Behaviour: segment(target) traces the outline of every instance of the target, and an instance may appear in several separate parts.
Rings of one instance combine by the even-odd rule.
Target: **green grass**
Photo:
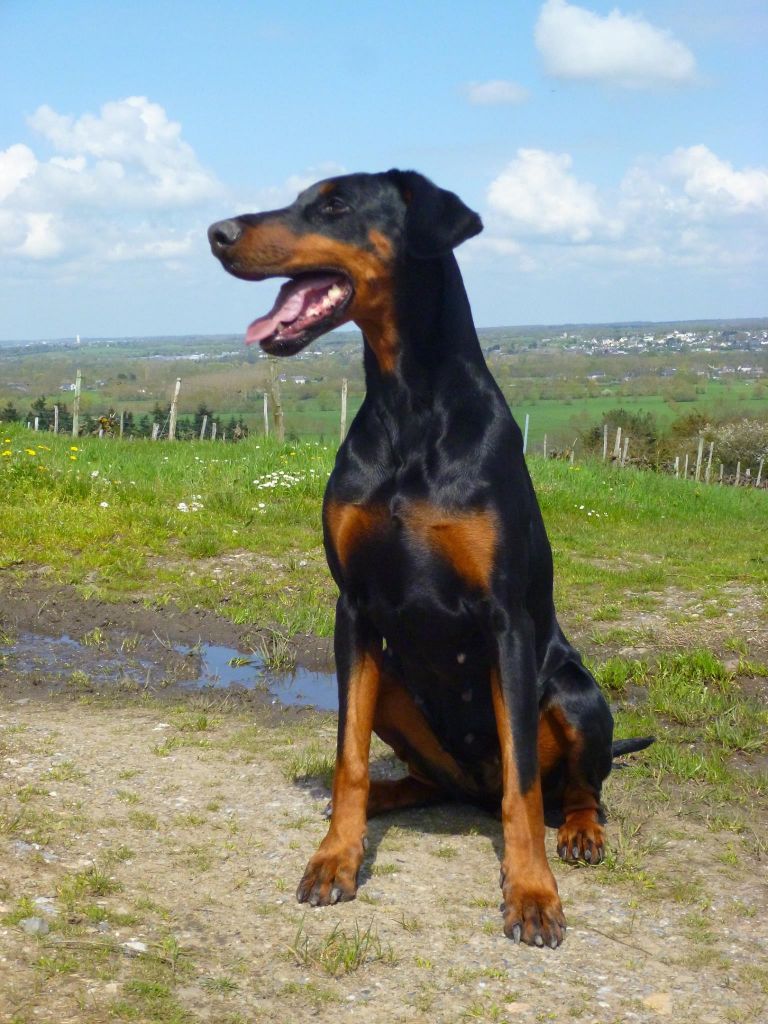
[[[274,642],[299,631],[327,635],[331,632],[335,594],[321,549],[320,504],[335,452],[316,443],[278,445],[257,437],[237,444],[99,441],[40,435],[17,426],[2,428],[6,454],[0,460],[0,486],[5,500],[0,568],[22,569],[45,562],[56,580],[77,585],[84,596],[116,601],[137,594],[149,603],[212,607],[237,622],[276,626],[269,653],[279,661],[283,646]],[[599,462],[568,464],[531,457],[530,466],[555,553],[558,605],[595,622],[596,635],[621,640],[621,620],[627,599],[653,605],[653,596],[671,586],[692,592],[707,588],[714,596],[709,611],[715,618],[727,615],[728,597],[717,598],[726,584],[745,585],[764,597],[768,589],[768,559],[764,552],[764,528],[768,499],[764,492],[700,485],[630,469],[616,471]],[[92,633],[87,640],[97,644],[102,637]]]
[[[332,976],[337,976],[355,971],[365,964],[379,961],[394,964],[396,960],[391,947],[384,947],[373,927],[373,920],[364,929],[356,919],[353,928],[349,933],[337,923],[326,936],[315,938],[310,936],[305,929],[305,918],[302,918],[291,946],[288,951],[295,963],[305,967],[319,967]]]

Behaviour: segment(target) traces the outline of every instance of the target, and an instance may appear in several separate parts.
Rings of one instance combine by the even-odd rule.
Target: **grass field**
[[[237,621],[271,621],[288,630],[328,634],[334,597],[321,548],[319,505],[335,451],[318,443],[281,445],[254,438],[237,444],[124,442],[54,437],[16,428],[3,433],[0,471],[3,505],[2,566],[46,561],[61,582],[73,583],[88,593],[114,599],[138,592],[155,601],[216,608]],[[747,586],[765,593],[768,565],[764,544],[768,501],[765,492],[701,485],[628,469],[615,471],[598,462],[568,464],[531,458],[531,469],[555,551],[559,606],[578,622],[596,618],[623,595],[648,608],[662,604],[670,587],[702,594],[711,617],[728,616],[730,587]],[[248,573],[233,586],[231,577],[211,578],[205,571],[205,560],[249,552]]]

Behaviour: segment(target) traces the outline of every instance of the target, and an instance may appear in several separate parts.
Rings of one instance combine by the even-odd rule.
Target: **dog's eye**
[[[335,195],[325,200],[321,208],[321,213],[332,216],[337,216],[349,212],[350,208],[339,196]]]

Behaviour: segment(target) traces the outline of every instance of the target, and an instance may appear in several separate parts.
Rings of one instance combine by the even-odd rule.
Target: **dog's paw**
[[[317,852],[310,860],[297,890],[297,898],[300,903],[307,903],[313,907],[330,905],[354,899],[356,894],[358,874],[363,857],[363,843],[351,845],[344,845],[324,840]]]
[[[605,858],[605,838],[603,826],[597,822],[595,811],[579,811],[568,815],[565,822],[559,829],[557,839],[557,851],[561,859],[569,863],[582,862],[589,864],[597,864]]]
[[[501,908],[504,920],[504,932],[507,937],[518,943],[522,942],[532,946],[556,948],[565,940],[566,923],[560,900],[556,890],[552,891],[536,892],[523,890],[518,886],[504,892],[504,901]]]

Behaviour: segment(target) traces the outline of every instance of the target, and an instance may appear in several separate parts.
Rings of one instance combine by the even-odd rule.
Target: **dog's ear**
[[[456,194],[438,187],[423,175],[413,171],[402,171],[393,169],[386,174],[398,188],[407,208],[405,227],[407,249],[410,255],[420,259],[435,258],[446,254],[463,242],[481,232],[483,228],[480,216],[467,207]]]

